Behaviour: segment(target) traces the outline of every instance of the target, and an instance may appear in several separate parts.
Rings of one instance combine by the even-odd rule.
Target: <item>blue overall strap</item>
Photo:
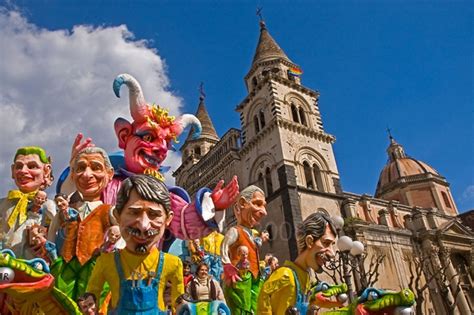
[[[163,251],[160,251],[159,255],[159,259],[156,271],[156,275],[155,279],[156,279],[158,284],[159,284],[161,276],[164,263],[164,255]]]
[[[296,271],[291,268],[290,268],[293,274],[296,286],[296,303],[303,303],[304,301],[303,294],[300,289],[300,284]]]
[[[115,251],[114,253],[114,257],[115,263],[117,270],[120,281],[125,279],[120,258],[120,251]]]

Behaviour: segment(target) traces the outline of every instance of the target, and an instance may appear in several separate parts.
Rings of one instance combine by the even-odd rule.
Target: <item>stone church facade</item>
[[[370,257],[385,256],[379,267],[380,276],[375,286],[397,290],[410,285],[410,275],[416,275],[415,262],[421,262],[420,287],[433,278],[422,292],[425,299],[423,314],[472,314],[474,307],[474,236],[471,230],[460,222],[456,205],[452,197],[447,180],[429,165],[406,155],[404,148],[391,137],[387,152],[389,159],[380,175],[375,196],[360,195],[343,191],[340,185],[340,176],[332,146],[336,138],[325,131],[319,108],[319,93],[303,85],[298,74],[299,66],[291,61],[269,33],[265,23],[260,21],[260,36],[250,70],[245,78],[248,94],[236,108],[240,116],[241,129],[229,129],[221,138],[217,135],[205,106],[204,97],[201,96],[196,115],[202,122],[203,130],[200,138],[193,140],[188,136],[182,147],[182,164],[174,173],[176,184],[183,187],[192,195],[202,186],[213,187],[221,178],[227,182],[236,174],[241,188],[255,183],[266,192],[268,215],[261,226],[270,232],[273,239],[264,245],[263,252],[271,252],[281,259],[295,258],[297,254],[295,231],[298,224],[312,212],[320,211],[332,216],[342,216],[346,223],[343,233],[365,244],[367,258],[361,267],[370,270]],[[443,302],[447,297],[456,298],[454,310],[450,311]],[[230,208],[227,212],[227,224],[231,226],[235,221]],[[355,288],[360,289],[361,283],[358,274],[354,273]],[[433,276],[443,270],[444,278]]]

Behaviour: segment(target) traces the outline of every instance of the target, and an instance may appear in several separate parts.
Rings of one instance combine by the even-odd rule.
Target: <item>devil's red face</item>
[[[146,122],[139,125],[132,124],[132,133],[125,141],[124,151],[125,165],[127,170],[137,174],[142,174],[145,169],[151,168],[158,171],[163,161],[167,156],[168,150],[171,144],[172,136],[169,128],[151,128]]]

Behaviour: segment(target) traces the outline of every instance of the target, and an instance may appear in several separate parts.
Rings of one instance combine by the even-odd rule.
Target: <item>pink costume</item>
[[[162,179],[162,175],[159,173],[161,164],[166,157],[168,151],[171,147],[171,142],[179,136],[187,125],[193,125],[193,138],[199,137],[201,130],[200,122],[195,116],[186,114],[175,120],[175,117],[168,115],[168,111],[156,105],[148,105],[145,101],[141,88],[136,79],[127,74],[121,74],[114,79],[113,88],[116,96],[120,97],[120,88],[124,83],[129,89],[130,111],[134,120],[132,124],[123,118],[118,118],[113,125],[119,142],[119,147],[124,150],[124,166],[115,170],[115,175],[113,179],[102,193],[102,198],[105,204],[114,204],[117,193],[123,180],[133,174],[150,174]],[[169,229],[174,236],[181,239],[194,239],[203,237],[217,229],[224,219],[223,211],[216,212],[215,206],[211,197],[211,189],[203,188],[197,192],[195,200],[192,202],[186,191],[179,187],[168,187],[171,193],[172,209],[174,216]]]

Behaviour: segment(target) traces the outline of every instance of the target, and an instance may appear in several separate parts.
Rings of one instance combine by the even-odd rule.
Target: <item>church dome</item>
[[[441,179],[443,178],[439,174],[434,168],[423,162],[407,156],[404,151],[403,147],[399,144],[391,137],[390,138],[391,143],[387,149],[389,160],[387,164],[383,169],[380,174],[375,195],[375,197],[379,197],[388,191],[403,184],[417,181],[433,177]]]

